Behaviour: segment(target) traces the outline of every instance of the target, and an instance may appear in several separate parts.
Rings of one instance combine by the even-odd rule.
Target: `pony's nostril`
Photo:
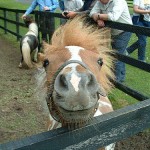
[[[66,76],[63,74],[61,74],[60,77],[60,83],[62,87],[67,87],[67,83]]]
[[[89,73],[91,74],[88,74],[88,82],[85,83],[87,83],[86,86],[87,90],[93,95],[90,95],[94,98],[98,98],[97,97],[96,93],[98,89],[98,85],[96,79],[93,74]]]

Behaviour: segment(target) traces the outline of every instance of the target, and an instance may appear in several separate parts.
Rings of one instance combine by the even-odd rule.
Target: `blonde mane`
[[[107,92],[109,91],[112,85],[111,84],[109,80],[109,78],[114,78],[114,76],[112,70],[113,58],[111,54],[112,54],[112,50],[110,48],[110,41],[111,43],[110,36],[110,30],[107,28],[98,29],[96,26],[85,23],[85,18],[83,17],[76,17],[72,20],[68,21],[65,25],[58,28],[54,33],[51,40],[52,44],[51,43],[52,48],[50,48],[50,51],[57,50],[66,46],[78,46],[82,47],[87,50],[89,50],[95,52],[99,54],[100,58],[102,58],[104,63],[100,72],[101,72],[101,76],[99,77],[99,81],[100,83],[106,91]]]

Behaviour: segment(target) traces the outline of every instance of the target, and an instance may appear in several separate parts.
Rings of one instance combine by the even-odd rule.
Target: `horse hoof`
[[[22,68],[22,64],[18,64],[20,65],[17,67]]]

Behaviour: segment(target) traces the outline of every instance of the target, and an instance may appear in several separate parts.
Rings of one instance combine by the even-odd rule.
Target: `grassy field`
[[[1,0],[0,3],[0,7],[9,8],[13,9],[17,9],[26,10],[29,5],[30,4],[18,2],[17,0],[4,0],[6,1]]]
[[[146,95],[150,96],[150,84],[149,73],[143,71],[133,67],[129,65],[126,65],[127,69],[126,78],[125,84],[137,90]],[[7,2],[5,1],[0,1],[0,7],[3,7],[16,9],[20,9],[24,10],[28,8],[29,4],[25,3],[21,3],[14,0],[7,0]],[[112,94],[111,92],[110,96],[114,101],[119,99],[121,100],[125,100],[130,104],[135,103],[136,101],[135,99],[129,96],[128,95],[123,93],[117,89],[113,89]],[[146,56],[146,60],[149,64],[150,62],[150,50],[149,52],[150,46],[150,38],[148,37]],[[136,38],[135,34],[133,34],[129,43],[129,45],[133,43],[137,38]],[[136,51],[131,54],[131,57],[137,58],[137,51]],[[11,14],[10,13],[9,17],[12,18],[15,16]],[[23,29],[22,32],[23,32],[22,35],[26,32],[26,29]],[[15,29],[12,24],[7,25]],[[131,13],[132,13],[132,9],[130,8]],[[118,107],[120,104],[116,106]],[[2,32],[1,29],[0,32]],[[10,37],[9,40],[11,39]],[[116,94],[113,94],[114,93]]]

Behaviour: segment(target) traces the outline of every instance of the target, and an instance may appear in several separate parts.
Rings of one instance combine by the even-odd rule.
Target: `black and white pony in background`
[[[23,64],[23,62],[29,67],[27,68],[32,68],[34,63],[32,62],[37,62],[38,46],[38,27],[37,25],[31,16],[26,16],[24,19],[24,21],[26,25],[29,29],[27,33],[21,38],[20,44],[21,56],[22,54],[21,60],[19,66],[19,68],[22,68]],[[33,59],[31,58],[32,54],[34,55]]]

